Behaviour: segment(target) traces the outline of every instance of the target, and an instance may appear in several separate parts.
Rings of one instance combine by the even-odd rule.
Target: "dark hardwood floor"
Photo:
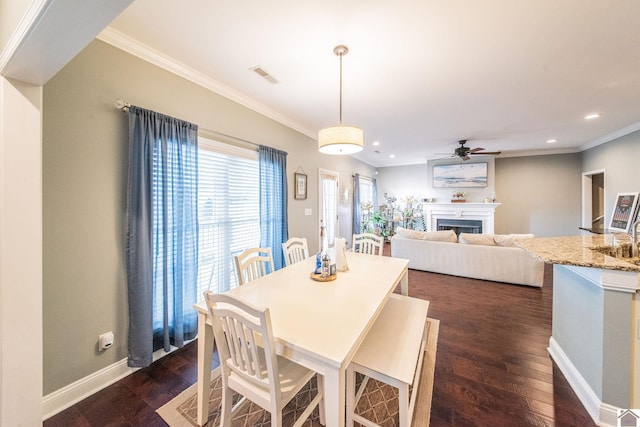
[[[440,325],[432,407],[431,426],[595,426],[563,376],[552,361],[546,350],[551,332],[552,294],[552,269],[547,266],[544,285],[541,289],[461,278],[409,270],[409,295],[430,300],[429,317],[440,319]],[[84,400],[44,422],[44,427],[65,426],[167,426],[154,411],[196,381],[196,346],[194,342]],[[390,252],[387,244],[384,252]]]

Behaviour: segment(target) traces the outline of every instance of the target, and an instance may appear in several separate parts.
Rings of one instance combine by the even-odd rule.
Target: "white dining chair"
[[[283,255],[284,253],[285,267],[303,260],[309,257],[307,242],[307,238],[299,238],[293,237],[282,244]]]
[[[357,413],[358,403],[366,387],[369,377],[398,388],[398,400],[399,406],[398,423],[399,427],[410,427],[411,425],[419,387],[419,383],[426,344],[426,326],[429,303],[423,300],[401,295],[392,294],[349,365],[346,374],[346,427],[353,427],[354,421],[363,426],[374,427],[379,425]],[[356,373],[364,374],[364,378],[356,391]]]
[[[252,281],[273,272],[274,270],[274,265],[271,248],[251,248],[234,257],[238,279],[238,285],[242,285]]]
[[[318,387],[317,392],[303,412],[297,418],[293,426],[298,427],[304,423],[318,405],[320,424],[325,425],[323,377],[315,372],[276,354],[269,309],[256,307],[226,294],[215,294],[208,290],[204,294],[213,324],[216,346],[219,352],[222,384],[222,397],[220,426],[225,427],[230,426],[232,414],[232,397],[234,391],[238,393],[271,413],[271,427],[279,427],[283,425],[282,417],[283,407],[316,375]]]
[[[383,255],[383,250],[384,238],[375,234],[369,233],[362,233],[360,234],[353,234],[353,239],[352,244],[353,252],[376,255]]]

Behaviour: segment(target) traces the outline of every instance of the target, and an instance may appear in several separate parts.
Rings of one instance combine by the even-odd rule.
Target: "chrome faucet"
[[[637,236],[638,238],[637,228],[639,224],[640,226],[640,220],[638,220],[633,223],[632,228],[632,235],[631,252],[632,250],[631,256],[634,258],[638,257],[638,243]]]

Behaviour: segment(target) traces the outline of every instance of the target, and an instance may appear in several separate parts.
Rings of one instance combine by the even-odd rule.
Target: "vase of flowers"
[[[455,191],[452,195],[451,203],[463,203],[467,200],[465,200],[466,193],[462,191]]]

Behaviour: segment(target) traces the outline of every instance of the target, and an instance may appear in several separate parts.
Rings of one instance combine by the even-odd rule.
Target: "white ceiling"
[[[468,146],[503,152],[502,156],[549,152],[569,152],[591,147],[613,136],[640,129],[640,0],[401,0],[277,0],[267,1],[237,0],[226,2],[207,0],[137,0],[101,34],[102,39],[167,65],[219,92],[314,138],[321,127],[339,122],[339,61],[332,48],[345,43],[351,51],[343,60],[343,122],[364,128],[365,150],[354,156],[376,167],[422,163],[443,153],[453,152],[459,139],[470,139]],[[280,82],[273,85],[249,69],[258,65]],[[597,120],[585,120],[584,115],[594,112],[602,114]]]

